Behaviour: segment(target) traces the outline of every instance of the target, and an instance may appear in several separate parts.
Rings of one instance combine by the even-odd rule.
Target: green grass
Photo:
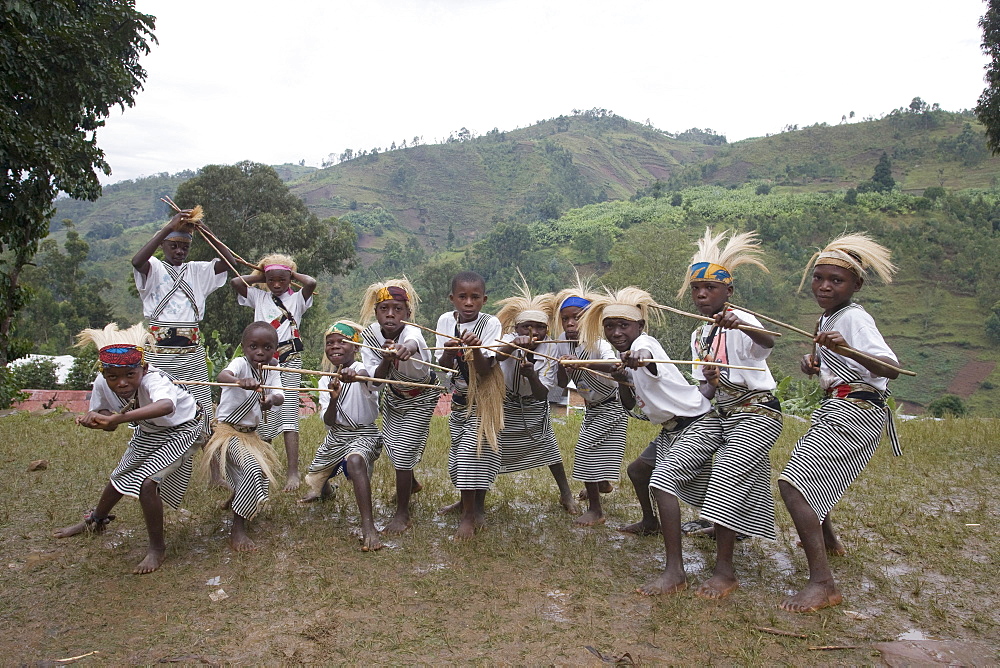
[[[95,432],[73,426],[70,414],[58,412],[42,416],[21,414],[0,420],[0,587],[0,644],[6,664],[48,661],[98,650],[100,663],[153,663],[165,659],[238,663],[599,663],[587,645],[612,659],[628,653],[636,663],[811,664],[875,662],[878,656],[869,645],[916,628],[933,637],[998,645],[998,599],[990,576],[1000,562],[994,522],[1000,508],[994,491],[1000,481],[997,422],[986,419],[903,423],[904,458],[895,458],[883,447],[834,513],[850,555],[832,563],[846,599],[840,608],[800,617],[776,609],[781,598],[804,583],[805,567],[790,520],[778,502],[779,541],[744,541],[737,547],[737,568],[743,587],[723,602],[706,602],[689,594],[649,599],[632,591],[662,567],[662,543],[656,538],[633,538],[613,530],[639,513],[627,481],[606,498],[607,526],[578,530],[558,505],[555,485],[546,469],[502,477],[487,501],[490,527],[470,542],[454,544],[455,517],[438,517],[434,510],[457,497],[446,476],[447,425],[436,417],[427,453],[417,472],[425,490],[415,497],[414,528],[376,554],[359,552],[354,494],[343,483],[332,501],[301,508],[280,492],[250,530],[260,548],[256,554],[238,555],[228,550],[226,515],[214,507],[224,494],[193,482],[182,513],[167,512],[168,560],[159,572],[142,578],[129,573],[144,553],[145,536],[138,504],[124,499],[106,535],[55,540],[50,531],[75,521],[92,505],[125,447],[126,434]],[[691,583],[705,579],[713,564],[713,542],[685,539],[685,558]],[[384,458],[377,465],[373,485],[378,524],[391,514],[392,472]],[[806,424],[790,419],[771,459],[779,470]],[[557,416],[555,429],[568,464],[580,418]],[[318,418],[303,420],[303,460],[307,462],[323,434]],[[648,424],[632,423],[626,459],[634,457],[655,432]],[[212,603],[206,580],[218,576],[229,598]],[[753,629],[769,626],[808,635],[807,639],[778,637]],[[861,645],[861,649],[811,653],[812,645]],[[46,471],[25,472],[34,458],[51,461]],[[869,619],[850,619],[844,610],[863,612]]]

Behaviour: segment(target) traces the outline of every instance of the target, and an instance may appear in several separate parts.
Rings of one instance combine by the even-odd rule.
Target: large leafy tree
[[[178,186],[175,201],[185,209],[201,204],[205,212],[205,223],[216,236],[246,261],[256,263],[265,255],[277,252],[288,254],[296,260],[299,271],[313,276],[346,274],[355,267],[355,231],[350,222],[332,218],[321,221],[309,211],[304,202],[291,192],[271,166],[245,161],[232,165],[209,165],[199,170],[198,175]],[[202,324],[206,332],[218,331],[223,342],[238,344],[243,328],[252,320],[252,310],[237,305],[231,290],[224,288],[212,294],[206,304],[206,314]],[[192,245],[190,260],[202,260],[215,257],[213,250],[203,239]],[[240,273],[251,273],[250,269],[239,265]]]
[[[55,196],[61,191],[75,198],[95,200],[101,192],[96,170],[112,173],[94,134],[114,106],[132,106],[146,75],[138,59],[149,51],[155,17],[136,12],[133,2],[124,0],[0,0],[3,18],[0,22],[0,365],[27,352],[32,343],[12,338],[11,325],[15,313],[25,305],[26,295],[18,280],[22,269],[36,253],[39,241],[47,235]]]
[[[994,154],[1000,153],[1000,0],[988,0],[986,13],[980,20],[979,24],[983,31],[982,50],[991,59],[985,68],[986,87],[979,98],[975,113],[986,129],[987,143]]]

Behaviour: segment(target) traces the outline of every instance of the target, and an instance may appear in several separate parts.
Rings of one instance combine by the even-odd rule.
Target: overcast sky
[[[973,107],[984,85],[979,18],[987,7],[981,0],[844,0],[839,2],[765,1],[676,2],[665,0],[350,0],[136,0],[138,10],[155,16],[158,42],[142,61],[149,75],[135,107],[113,115],[97,136],[114,172],[105,182],[247,159],[270,164],[305,161],[316,166],[330,153],[387,146],[418,135],[429,144],[464,126],[477,133],[521,127],[573,110],[600,107],[671,132],[706,126],[735,140],[777,132],[786,124],[836,123],[853,110],[858,120],[907,105],[915,95],[950,111]]]

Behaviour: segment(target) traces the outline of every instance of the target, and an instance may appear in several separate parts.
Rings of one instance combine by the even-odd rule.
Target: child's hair
[[[357,353],[358,345],[361,341],[361,334],[365,327],[355,322],[345,319],[341,319],[330,325],[324,332],[324,342],[326,337],[332,334],[339,334],[351,340],[355,345],[355,353]],[[321,371],[334,371],[334,366],[324,354],[322,361]]]
[[[241,342],[245,340],[253,332],[259,330],[267,330],[273,333],[275,341],[277,341],[277,332],[273,326],[269,322],[263,321],[255,321],[246,326],[241,335]]]
[[[660,317],[659,310],[649,310],[657,305],[655,300],[648,292],[630,285],[613,293],[609,289],[605,294],[595,296],[590,305],[584,312],[580,322],[579,338],[582,346],[586,349],[596,349],[596,344],[604,336],[603,321],[606,318],[623,318],[628,320],[649,322],[651,312],[656,318]]]
[[[465,283],[476,284],[481,287],[484,293],[486,292],[486,283],[484,278],[479,273],[472,271],[463,271],[456,274],[453,278],[451,284],[451,292],[454,293],[458,284],[461,283]]]
[[[525,322],[540,322],[545,323],[547,327],[551,327],[555,309],[555,296],[550,293],[532,296],[526,280],[522,273],[518,270],[521,281],[517,287],[520,294],[503,299],[498,302],[501,307],[496,316],[500,322],[504,331],[512,331],[516,325]]]
[[[550,329],[550,337],[557,340],[563,333],[563,329],[560,314],[563,308],[567,306],[566,301],[572,299],[578,303],[576,304],[585,310],[594,299],[600,296],[596,289],[592,286],[590,277],[583,279],[575,269],[576,284],[569,288],[564,289],[555,295],[555,311]]]
[[[361,303],[361,322],[367,324],[375,320],[375,308],[377,304],[388,299],[395,299],[401,297],[388,294],[388,287],[403,289],[411,314],[411,319],[416,319],[419,302],[419,298],[414,288],[405,275],[402,278],[373,283],[366,290]]]
[[[864,233],[855,233],[839,237],[831,242],[822,250],[814,254],[806,266],[798,291],[801,291],[811,268],[816,265],[829,264],[846,268],[863,280],[870,272],[876,274],[884,283],[890,283],[897,268],[891,261],[891,252]]]
[[[262,271],[266,271],[267,268],[273,265],[278,265],[274,268],[285,268],[293,272],[297,270],[297,266],[293,258],[284,254],[275,253],[264,256],[258,263]]]
[[[727,230],[713,236],[711,228],[706,228],[705,234],[697,243],[697,252],[692,256],[690,265],[685,274],[684,280],[677,294],[678,298],[683,298],[687,292],[692,281],[711,281],[731,285],[733,281],[733,269],[746,264],[752,264],[769,273],[767,267],[758,259],[762,253],[756,232],[751,231],[738,234],[732,234],[723,248],[721,244],[726,235],[731,233]]]

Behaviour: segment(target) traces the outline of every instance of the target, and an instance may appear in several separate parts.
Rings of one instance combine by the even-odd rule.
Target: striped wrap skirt
[[[719,417],[713,410],[697,418],[682,428],[671,430],[665,427],[651,444],[656,444],[656,464],[652,473],[649,486],[677,497],[691,505],[700,508],[704,503],[712,473],[712,458],[721,445],[722,431]]]
[[[279,466],[279,462],[270,444],[264,441],[254,432],[246,433],[230,425],[222,423],[216,426],[214,434],[205,447],[205,456],[213,458],[218,461],[225,472],[226,479],[233,491],[232,509],[235,514],[249,521],[253,519],[266,504],[269,499],[269,490],[272,482],[277,482],[274,477]]]
[[[262,421],[258,426],[258,432],[264,440],[270,441],[283,432],[299,432],[299,420],[300,392],[293,390],[287,390],[283,392],[284,400],[282,405],[265,412],[266,416],[266,422]],[[297,388],[301,386],[301,375],[293,372],[280,372],[281,386]],[[301,356],[297,354],[291,354],[280,366],[289,368],[302,369],[302,363]]]
[[[487,490],[491,488],[500,471],[501,455],[493,449],[484,437],[482,444],[477,444],[477,432],[479,420],[474,407],[461,406],[454,402],[449,417],[449,424],[451,443],[448,459],[448,472],[453,485],[460,490]]]
[[[626,446],[626,435],[628,415],[616,395],[611,401],[587,407],[575,448],[572,474],[574,479],[585,482],[618,481],[620,477],[621,466]]]
[[[376,424],[362,425],[355,429],[339,424],[328,429],[324,440],[319,447],[308,469],[305,482],[314,492],[320,493],[325,482],[338,473],[339,467],[349,455],[358,454],[365,460],[370,476],[375,462],[381,454],[382,446]],[[344,469],[346,474],[346,464]]]
[[[401,396],[388,387],[382,392],[381,405],[381,439],[386,451],[387,456],[396,470],[413,470],[422,457],[427,443],[431,420],[440,395],[439,391],[427,389],[411,397]]]
[[[501,474],[510,473],[562,463],[562,457],[552,428],[548,401],[525,397],[512,398],[508,396],[504,401],[504,428],[499,435],[501,454]]]
[[[788,463],[779,477],[798,490],[816,513],[819,520],[823,521],[849,486],[868,464],[880,442],[881,435],[886,426],[886,408],[868,402],[837,398],[826,398],[813,413],[810,428],[795,445]]]
[[[176,380],[206,382],[210,380],[208,374],[205,348],[201,345],[174,348],[153,346],[145,355],[145,361],[157,368],[168,373]],[[202,431],[206,436],[211,433],[211,424],[214,414],[211,386],[201,385],[186,385],[185,388],[191,393],[202,410],[203,420]]]
[[[182,424],[152,434],[136,429],[120,462],[110,476],[110,484],[121,494],[138,499],[142,486],[147,478],[158,483],[158,492],[161,499],[174,509],[179,508],[190,482],[193,469],[192,457],[197,447],[193,444],[202,431],[202,421],[196,418]]]

